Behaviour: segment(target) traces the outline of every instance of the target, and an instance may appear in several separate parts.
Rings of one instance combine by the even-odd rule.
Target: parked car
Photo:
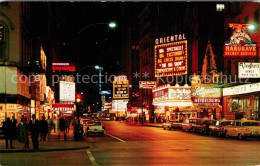
[[[171,130],[173,126],[172,125],[173,122],[171,121],[169,121],[164,123],[163,122],[162,127],[164,130],[167,129]]]
[[[215,120],[206,118],[201,118],[203,119],[200,119],[196,122],[198,123],[192,124],[193,132],[195,132],[203,134],[209,134],[209,126],[213,124]]]
[[[225,136],[228,137],[236,137],[241,140],[243,139],[255,137],[253,138],[260,138],[260,123],[259,121],[251,120],[241,119],[243,120],[238,120],[234,121],[232,126],[229,126],[225,127]]]
[[[182,131],[190,131],[188,132],[192,131],[192,124],[198,123],[197,122],[199,118],[189,118],[191,119],[187,119],[183,124],[182,122]]]
[[[97,134],[103,136],[104,134],[105,128],[102,124],[102,123],[98,121],[93,121],[95,122],[88,122],[86,125],[86,129],[85,133],[88,137],[90,134]]]
[[[213,122],[213,124],[209,126],[209,134],[212,135],[223,136],[224,132],[224,128],[227,126],[231,126],[233,121],[234,120],[221,119],[223,120],[218,120]]]

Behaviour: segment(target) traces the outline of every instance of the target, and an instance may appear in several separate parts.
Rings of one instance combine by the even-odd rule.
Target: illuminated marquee
[[[115,76],[113,83],[113,98],[128,98],[129,96],[129,83],[126,76]]]
[[[182,41],[165,44],[157,45],[155,47],[155,77],[173,76],[178,75],[182,75],[187,74],[187,40],[183,41]]]

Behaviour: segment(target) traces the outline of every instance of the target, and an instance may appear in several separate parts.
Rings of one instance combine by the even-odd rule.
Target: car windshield
[[[232,125],[232,121],[223,121],[225,122],[221,122],[221,126],[223,126]]]
[[[101,125],[101,122],[88,122],[88,125]]]
[[[260,123],[258,122],[243,122],[243,124],[241,125],[246,126],[260,126]]]

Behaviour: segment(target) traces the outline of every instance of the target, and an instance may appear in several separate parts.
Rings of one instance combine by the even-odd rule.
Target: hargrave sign
[[[232,36],[231,36],[229,41],[225,43],[224,50],[224,56],[227,57],[245,57],[256,56],[257,54],[257,49],[256,44],[253,44],[251,38],[247,32],[246,30],[249,25],[250,24],[237,24],[231,23],[230,22],[229,27],[233,28],[233,31]]]

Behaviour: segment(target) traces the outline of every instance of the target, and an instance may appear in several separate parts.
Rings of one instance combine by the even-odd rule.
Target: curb
[[[24,153],[39,152],[46,152],[61,151],[68,151],[77,150],[81,150],[90,148],[90,146],[86,146],[84,147],[75,148],[71,148],[55,149],[39,149],[39,151],[36,151],[32,149],[26,150],[19,150],[21,149],[13,150],[0,150],[0,153]]]
[[[162,126],[158,126],[148,125],[144,125],[142,126],[153,127],[162,128]]]

